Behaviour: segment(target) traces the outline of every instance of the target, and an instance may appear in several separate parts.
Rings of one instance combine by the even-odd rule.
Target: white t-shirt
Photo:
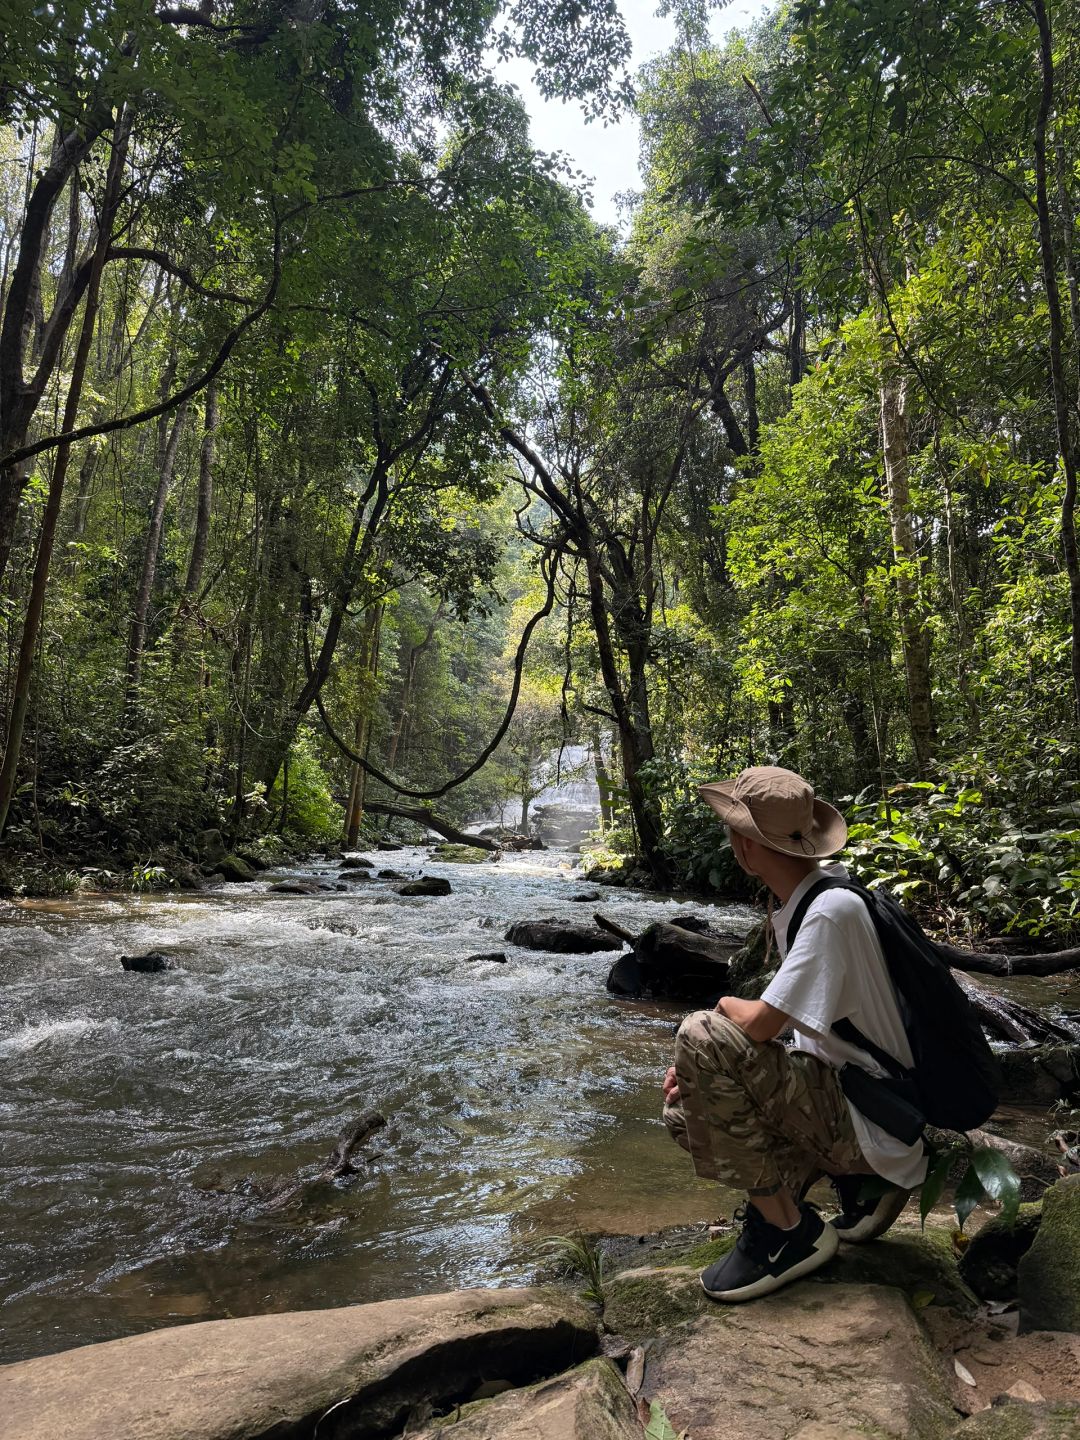
[[[833,863],[806,877],[772,918],[777,945],[783,963],[761,999],[791,1017],[796,1032],[795,1047],[819,1056],[838,1069],[850,1060],[878,1076],[885,1073],[868,1053],[832,1034],[831,1025],[847,1016],[865,1036],[906,1066],[912,1065],[912,1055],[881,946],[865,902],[851,891],[827,890],[807,910],[793,946],[788,947],[787,923],[805,892],[824,875],[848,879],[844,866]],[[848,1102],[860,1148],[875,1171],[891,1182],[912,1190],[924,1181],[927,1163],[921,1141],[910,1147],[873,1124]]]

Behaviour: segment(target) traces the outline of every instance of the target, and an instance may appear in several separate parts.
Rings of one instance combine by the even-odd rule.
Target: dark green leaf
[[[1015,1221],[1019,1209],[1021,1183],[1020,1178],[1004,1154],[988,1146],[975,1148],[972,1154],[971,1163],[987,1195],[1001,1203],[1001,1216],[1007,1226],[1011,1226]]]

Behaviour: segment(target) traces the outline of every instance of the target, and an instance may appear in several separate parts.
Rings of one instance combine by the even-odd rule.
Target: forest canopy
[[[563,745],[588,755],[603,796],[598,859],[642,866],[653,883],[729,891],[737,882],[721,830],[695,800],[694,785],[757,762],[790,765],[849,813],[854,867],[925,907],[945,929],[1070,934],[1080,893],[1080,577],[1075,526],[1080,390],[1080,258],[1077,247],[1080,20],[1065,0],[794,2],[717,45],[699,8],[678,8],[679,43],[629,77],[626,28],[613,4],[332,4],[36,5],[4,0],[0,44],[0,575],[4,644],[0,820],[8,853],[60,870],[90,860],[163,882],[210,830],[244,841],[355,842],[397,812],[427,811],[451,830],[508,805],[520,824]],[[633,104],[641,125],[641,183],[622,233],[594,223],[568,165],[535,149],[523,104],[492,68],[500,53],[529,58],[544,93],[575,98],[601,117]]]

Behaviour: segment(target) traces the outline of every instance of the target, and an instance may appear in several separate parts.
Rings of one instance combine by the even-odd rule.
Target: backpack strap
[[[836,877],[824,876],[811,886],[801,898],[790,918],[787,928],[787,939],[789,952],[810,907],[820,895],[831,889],[845,889],[860,895],[869,906],[872,922],[874,918],[871,897],[862,885]],[[897,1059],[862,1033],[847,1016],[833,1023],[831,1029],[839,1038],[869,1054],[886,1073],[896,1079],[906,1078],[910,1073]]]

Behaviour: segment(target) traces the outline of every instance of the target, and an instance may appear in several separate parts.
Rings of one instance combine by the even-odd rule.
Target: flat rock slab
[[[552,918],[518,922],[510,926],[504,937],[505,941],[525,948],[560,953],[589,953],[623,949],[623,941],[596,926],[572,924]]]
[[[319,1440],[399,1434],[418,1412],[425,1416],[469,1399],[482,1384],[506,1380],[518,1386],[563,1371],[596,1352],[597,1339],[594,1316],[570,1296],[534,1289],[465,1291],[328,1310],[298,1312],[191,1324],[0,1367],[0,1404],[5,1440],[252,1440],[311,1435],[317,1423]]]
[[[747,1305],[718,1306],[703,1297],[696,1269],[625,1271],[612,1282],[604,1323],[623,1334],[632,1326],[641,1334],[652,1318],[658,1338],[648,1350],[642,1395],[660,1400],[677,1434],[684,1429],[696,1440],[807,1440],[816,1433],[858,1433],[904,1440],[938,1440],[956,1423],[942,1371],[905,1296],[892,1288],[859,1284],[824,1286],[803,1282]]]
[[[461,1412],[418,1432],[411,1440],[642,1440],[642,1427],[620,1371],[608,1360],[595,1359],[569,1372],[527,1388],[512,1391],[493,1399],[463,1407]]]

